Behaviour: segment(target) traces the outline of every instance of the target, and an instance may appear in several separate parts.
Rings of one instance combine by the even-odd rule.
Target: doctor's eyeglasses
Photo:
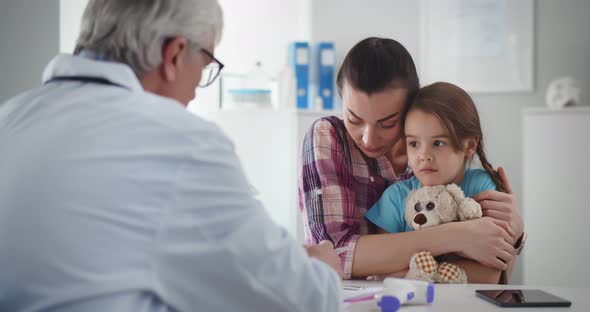
[[[207,50],[203,48],[199,50],[212,59],[212,62],[203,68],[201,79],[201,81],[198,86],[202,88],[208,86],[212,84],[219,75],[224,66],[225,65],[215,58],[213,54]]]

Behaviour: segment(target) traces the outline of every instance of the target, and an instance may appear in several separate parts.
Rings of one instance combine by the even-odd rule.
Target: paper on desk
[[[383,291],[383,287],[367,287],[359,286],[344,285],[342,288],[343,300],[352,300],[369,296],[377,294]]]

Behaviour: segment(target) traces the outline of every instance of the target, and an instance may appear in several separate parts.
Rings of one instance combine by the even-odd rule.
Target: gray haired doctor
[[[146,1],[90,0],[84,13],[75,55],[57,55],[45,69],[42,86],[19,95],[0,105],[0,311],[151,311],[338,311],[341,305],[339,259],[330,242],[304,249],[282,228],[275,224],[252,194],[232,144],[216,126],[187,112],[184,107],[195,97],[195,88],[213,83],[223,65],[214,57],[214,48],[220,38],[223,21],[220,7],[216,0],[158,0]]]

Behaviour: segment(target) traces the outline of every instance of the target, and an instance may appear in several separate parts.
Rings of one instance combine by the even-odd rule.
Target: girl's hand
[[[488,217],[480,218],[458,223],[466,227],[467,231],[462,233],[459,244],[461,248],[459,254],[464,257],[474,260],[487,266],[502,270],[506,270],[508,261],[511,261],[514,255],[514,241],[513,237],[514,235],[507,222]]]
[[[521,214],[516,204],[516,198],[513,193],[503,168],[499,166],[498,172],[506,188],[506,193],[490,190],[482,192],[474,196],[473,199],[479,203],[482,209],[483,215],[502,221],[507,222],[514,233],[513,237],[514,241],[521,236],[524,230],[524,226]]]

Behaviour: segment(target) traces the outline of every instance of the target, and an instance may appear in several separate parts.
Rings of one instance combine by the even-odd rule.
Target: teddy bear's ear
[[[448,184],[450,185],[446,185],[446,191],[450,193],[450,195],[453,197],[458,207],[461,203],[465,198],[465,196],[461,188],[455,184]]]
[[[440,189],[436,197],[436,203],[437,205],[435,209],[438,215],[441,220],[441,223],[446,223],[458,220],[457,219],[457,208],[456,203],[450,192],[447,191],[444,186],[436,186],[440,188]]]

